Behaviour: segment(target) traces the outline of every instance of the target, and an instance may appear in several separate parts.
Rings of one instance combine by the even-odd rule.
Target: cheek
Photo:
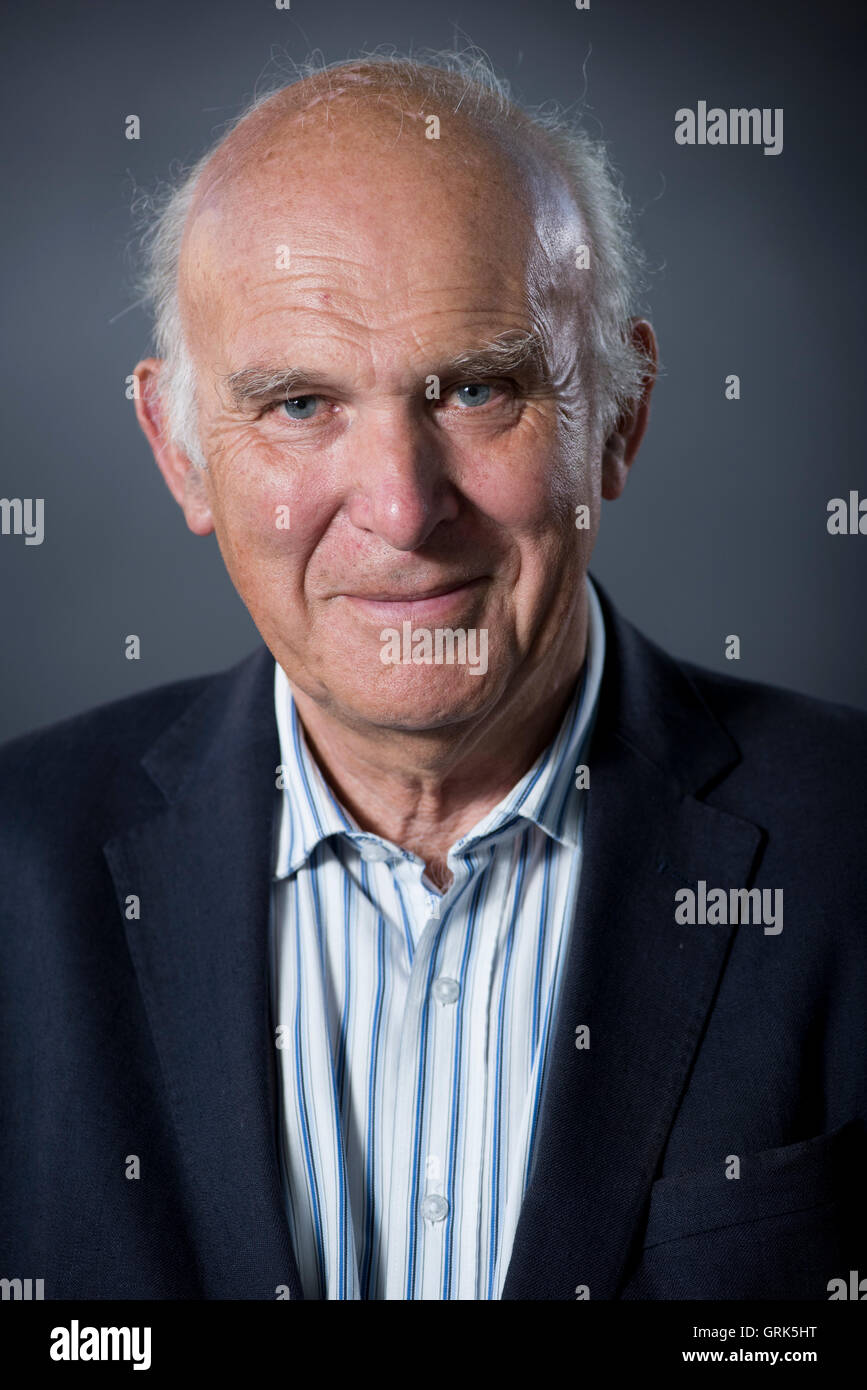
[[[314,470],[286,459],[285,451],[273,449],[261,442],[236,438],[231,445],[211,454],[211,470],[217,538],[232,576],[259,585],[278,579],[284,590],[294,571],[300,587],[305,565],[328,522],[330,514],[327,489]]]
[[[594,475],[587,459],[582,431],[563,426],[546,410],[527,408],[519,429],[497,441],[494,447],[467,461],[462,480],[464,494],[485,514],[506,530],[516,535],[549,536],[568,534],[574,523],[576,505],[583,502],[590,504],[594,491]]]

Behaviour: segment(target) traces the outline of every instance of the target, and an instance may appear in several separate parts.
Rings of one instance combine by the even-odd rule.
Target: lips
[[[470,579],[456,579],[414,588],[373,590],[357,593],[346,593],[340,596],[361,615],[377,622],[392,623],[405,618],[418,621],[425,620],[433,621],[454,612],[473,600],[488,576],[481,576]]]
[[[385,602],[404,603],[420,601],[439,597],[460,590],[478,582],[478,579],[457,579],[426,588],[412,589],[399,591],[389,590],[361,593],[352,593],[344,596],[372,602]]]

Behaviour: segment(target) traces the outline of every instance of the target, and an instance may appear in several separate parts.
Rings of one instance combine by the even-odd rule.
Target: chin
[[[398,731],[419,732],[461,723],[479,717],[496,701],[498,691],[491,672],[472,677],[462,669],[459,681],[452,672],[447,680],[435,684],[414,670],[406,681],[395,682],[391,689],[382,688],[368,693],[366,698],[359,699],[357,691],[347,690],[335,703],[363,722]]]

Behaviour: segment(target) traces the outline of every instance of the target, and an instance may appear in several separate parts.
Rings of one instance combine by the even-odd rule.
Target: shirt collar
[[[451,854],[469,851],[524,821],[534,823],[557,841],[576,848],[578,844],[583,797],[574,795],[575,770],[589,743],[597,706],[605,653],[605,630],[601,607],[594,586],[587,576],[588,626],[587,653],[582,673],[554,740],[509,793],[475,826],[452,847]],[[275,663],[274,700],[280,747],[283,789],[275,869],[275,877],[282,878],[294,873],[322,842],[335,835],[346,835],[359,845],[365,841],[386,844],[380,837],[362,830],[330,789],[307,745],[288,679],[279,663]],[[414,858],[407,851],[396,851],[401,857]]]

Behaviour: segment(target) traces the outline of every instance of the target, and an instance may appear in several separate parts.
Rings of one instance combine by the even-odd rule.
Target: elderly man
[[[313,72],[255,105],[177,189],[154,225],[148,286],[156,307],[159,356],[138,363],[138,418],[191,531],[216,536],[230,576],[265,643],[233,671],[162,688],[16,741],[0,757],[0,787],[15,815],[4,831],[4,1097],[11,1110],[2,1155],[3,1274],[44,1277],[46,1297],[401,1299],[827,1298],[831,1281],[867,1263],[857,1171],[865,1116],[863,789],[867,726],[858,714],[675,663],[629,626],[587,576],[603,499],[618,498],[645,431],[657,352],[650,324],[630,316],[636,263],[623,208],[601,149],[559,121],[519,110],[489,72],[371,57]]]

